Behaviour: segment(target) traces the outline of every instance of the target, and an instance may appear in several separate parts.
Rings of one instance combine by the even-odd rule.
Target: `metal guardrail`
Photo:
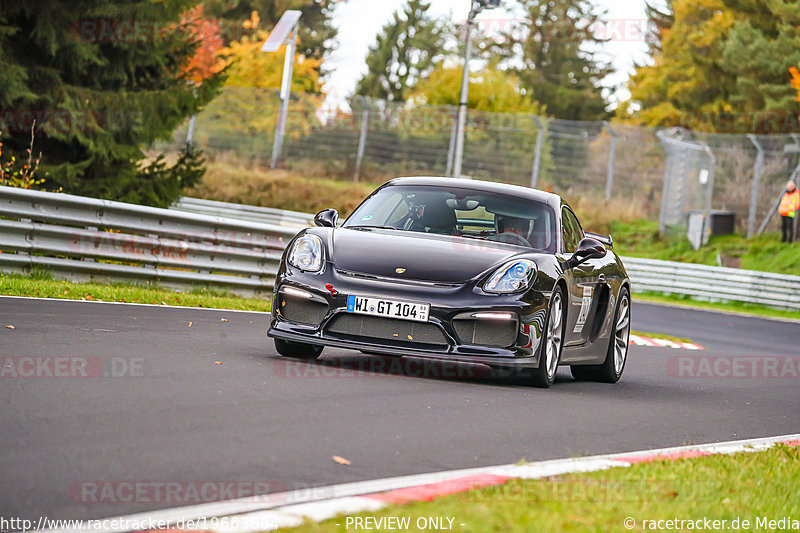
[[[629,257],[622,257],[623,262],[629,274],[634,291],[651,291],[670,294],[684,295],[703,300],[753,303],[788,309],[800,310],[800,276],[796,276],[705,265]]]
[[[205,284],[222,286],[243,294],[268,292],[272,288],[279,260],[285,246],[301,227],[310,225],[313,215],[302,213],[185,198],[175,208],[162,209],[54,193],[27,190],[0,186],[0,216],[11,220],[0,219],[0,270],[24,272],[36,267],[46,268],[56,276],[79,280],[83,279],[156,281],[165,286],[184,288]],[[690,296],[697,299],[754,303],[789,309],[800,309],[800,277],[729,268],[629,257],[622,257],[635,291],[649,291]],[[190,209],[204,210],[206,214],[184,211]]]
[[[200,285],[220,286],[240,294],[266,293],[271,291],[282,251],[298,229],[268,224],[68,195],[0,186],[0,222],[0,267],[3,271],[26,272],[34,268],[45,268],[61,279],[110,281],[129,280],[157,282],[167,287],[188,288]]]
[[[232,203],[208,200],[188,197],[182,197],[169,209],[210,215],[285,226],[299,229],[313,224],[314,215],[306,213]]]

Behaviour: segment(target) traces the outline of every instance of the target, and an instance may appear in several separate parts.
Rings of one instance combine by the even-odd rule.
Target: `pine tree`
[[[83,195],[162,206],[170,203],[185,187],[197,183],[204,173],[199,153],[189,150],[170,166],[161,155],[148,164],[144,151],[156,140],[169,138],[177,126],[211,100],[223,78],[218,72],[197,85],[186,70],[198,46],[197,29],[190,23],[181,23],[181,15],[194,3],[190,0],[146,0],[75,2],[68,0],[4,0],[0,23],[0,128],[6,149],[20,154],[30,145],[30,129],[35,120],[35,152],[42,152],[39,176],[45,177],[45,187]]]
[[[649,27],[645,39],[647,43],[650,54],[653,55],[661,50],[661,44],[665,36],[674,24],[673,0],[666,0],[665,6],[661,7],[649,1],[645,1],[645,10]]]
[[[734,9],[742,15],[730,30],[722,48],[721,68],[735,77],[735,84],[730,89],[730,104],[735,113],[750,115],[754,119],[746,121],[757,131],[770,133],[775,132],[797,131],[797,116],[800,111],[800,106],[795,99],[796,94],[790,85],[791,79],[790,67],[800,64],[800,1],[747,0],[724,0],[729,9]]]
[[[417,83],[431,72],[437,59],[442,51],[444,39],[444,31],[441,24],[427,13],[431,4],[424,0],[409,0],[403,10],[395,13],[391,21],[385,25],[377,36],[376,41],[369,49],[367,60],[368,72],[359,80],[355,94],[402,102]]]
[[[601,95],[603,78],[612,72],[610,66],[601,61],[596,50],[604,41],[593,34],[592,28],[598,21],[600,16],[587,0],[517,0],[525,15],[523,38],[506,35],[502,42],[486,45],[490,55],[501,60],[501,65],[513,70],[522,81],[523,86],[530,90],[547,110],[548,114],[558,118],[574,120],[594,120],[606,118],[609,114],[605,110],[607,103]]]

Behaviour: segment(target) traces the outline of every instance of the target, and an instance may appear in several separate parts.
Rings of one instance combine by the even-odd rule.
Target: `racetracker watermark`
[[[130,480],[116,480],[112,481],[81,481],[69,485],[69,494],[72,501],[83,504],[120,504],[137,503],[187,505],[234,500],[241,502],[252,502],[281,505],[336,497],[332,487],[312,487],[297,484],[289,485],[279,481],[216,480],[194,481],[162,480],[158,481]]]
[[[690,500],[699,501],[696,493],[690,494],[683,490],[680,482],[676,480],[645,479],[637,480],[613,480],[593,479],[575,480],[555,479],[551,481],[541,481],[530,484],[500,484],[484,490],[468,492],[468,498],[473,501],[535,502],[539,501],[550,502],[630,502],[663,501],[668,494],[670,501]],[[709,481],[694,480],[692,485],[700,489],[706,484],[708,490],[696,492],[711,495],[715,486]],[[713,498],[708,495],[708,502]]]
[[[667,372],[669,376],[679,378],[714,378],[737,379],[795,379],[800,378],[800,356],[721,356],[699,355],[676,355],[669,358],[667,362]]]
[[[413,377],[466,379],[487,377],[492,373],[488,366],[427,359],[386,356],[388,357],[362,357],[340,360],[309,362],[289,361],[280,359],[271,361],[274,376],[286,378],[307,378],[311,379],[326,378],[382,378],[392,375],[400,375]]]
[[[584,20],[576,22],[571,20],[559,20],[545,26],[537,27],[536,33],[546,32],[548,41],[569,40],[574,40],[576,36],[575,27],[581,28],[588,27],[594,38],[602,41],[619,42],[644,42],[648,31],[648,20],[643,18],[609,18],[595,21]],[[529,19],[508,17],[482,17],[477,19],[474,24],[480,37],[502,43],[510,39],[514,41],[526,41],[531,33]],[[461,19],[459,26],[463,28],[466,21]]]
[[[81,379],[131,377],[142,377],[146,374],[145,367],[145,359],[141,357],[116,357],[104,358],[93,356],[0,356],[0,379],[22,378],[27,379],[36,378]]]

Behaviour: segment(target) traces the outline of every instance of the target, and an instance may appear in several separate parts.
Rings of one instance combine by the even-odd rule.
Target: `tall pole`
[[[763,148],[754,134],[747,134],[748,137],[757,150],[757,154],[754,169],[754,175],[751,192],[751,199],[748,217],[747,236],[748,239],[753,236],[755,229],[755,222],[758,205],[759,193],[764,157],[764,152]]]
[[[465,51],[465,56],[462,77],[462,81],[458,113],[455,153],[453,168],[453,177],[460,177],[462,172],[462,165],[464,142],[465,127],[468,97],[469,83],[469,65],[471,57],[471,34],[472,24],[475,14],[474,3],[470,0],[470,9],[466,24]]]
[[[287,120],[294,60],[299,23],[297,24],[291,33],[286,46],[286,50],[280,96],[281,103],[280,108],[273,145],[271,168],[275,169],[281,154],[284,135]]]
[[[544,135],[544,131],[540,118],[534,115],[532,117],[537,129],[537,137],[534,160],[531,179],[531,188],[537,188],[539,179],[541,159],[542,147]]]
[[[616,136],[608,121],[603,121],[604,126],[611,136],[611,140],[609,156],[609,161],[607,170],[606,187],[605,197],[608,202],[611,199],[613,187],[614,170],[615,158]]]

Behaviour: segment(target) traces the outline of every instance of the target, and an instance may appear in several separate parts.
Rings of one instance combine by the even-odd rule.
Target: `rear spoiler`
[[[597,240],[608,247],[609,249],[613,249],[613,240],[611,234],[607,235],[607,236],[585,231],[584,233],[586,237],[592,238]]]

